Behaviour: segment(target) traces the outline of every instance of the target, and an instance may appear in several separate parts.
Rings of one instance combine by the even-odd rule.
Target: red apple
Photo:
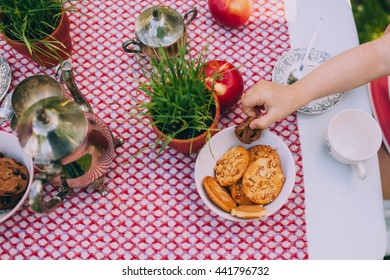
[[[220,60],[213,60],[208,62],[207,62],[205,70],[206,80],[206,85],[209,89],[213,89],[214,94],[217,96],[220,106],[221,111],[223,111],[232,108],[240,99],[244,91],[244,84],[242,76],[238,69],[232,64],[228,62]]]
[[[247,22],[252,12],[252,0],[208,0],[208,3],[210,12],[216,21],[223,25],[227,27],[239,27]]]

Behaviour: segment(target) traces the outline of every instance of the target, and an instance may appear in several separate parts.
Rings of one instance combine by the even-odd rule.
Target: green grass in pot
[[[57,27],[63,13],[74,9],[74,6],[72,2],[79,2],[72,0],[0,0],[0,32],[4,34],[12,40],[25,44],[30,53],[34,51],[32,50],[41,51],[32,43],[40,41],[45,38],[50,37],[50,35]],[[50,40],[44,44],[52,50],[55,56],[56,51],[60,51],[56,45],[60,42],[54,42]]]
[[[212,93],[205,85],[205,54],[206,49],[196,57],[192,57],[186,53],[186,44],[181,44],[177,56],[170,57],[166,49],[161,48],[157,57],[150,60],[150,67],[144,68],[143,72],[148,82],[142,83],[139,89],[146,95],[147,101],[138,103],[137,109],[141,109],[144,115],[148,116],[152,124],[167,136],[162,146],[161,150],[173,139],[191,139],[205,132],[210,131],[210,127],[214,120],[217,106],[215,97]]]

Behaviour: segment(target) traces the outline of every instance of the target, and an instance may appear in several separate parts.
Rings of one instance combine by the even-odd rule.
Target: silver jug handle
[[[92,107],[85,97],[81,92],[75,83],[73,73],[72,66],[69,60],[65,60],[56,68],[55,75],[57,76],[59,75],[59,71],[61,71],[60,82],[65,84],[67,87],[73,98],[75,103],[79,104],[82,108],[82,110],[86,112],[93,113]]]
[[[183,16],[184,21],[191,13],[192,13],[191,17],[185,22],[185,26],[187,26],[189,24],[196,18],[197,14],[197,8],[195,7],[193,8],[192,8],[186,12]]]
[[[139,42],[135,40],[127,40],[122,44],[122,48],[125,52],[130,53],[142,53],[142,43]],[[132,45],[135,45],[139,47],[139,50],[132,48],[134,49],[132,49],[128,47]]]

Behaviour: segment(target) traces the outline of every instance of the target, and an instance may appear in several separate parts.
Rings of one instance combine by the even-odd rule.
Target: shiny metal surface
[[[54,79],[45,75],[35,75],[29,77],[25,79],[17,85],[12,95],[12,106],[15,114],[19,119],[23,112],[32,105],[38,101],[45,98],[55,96],[64,96],[60,84]]]
[[[14,114],[12,107],[11,101],[12,95],[10,92],[4,99],[0,106],[0,125],[4,122],[11,119]]]
[[[144,44],[151,47],[163,47],[171,45],[174,43],[183,35],[185,28],[183,17],[175,10],[169,7],[163,6],[154,6],[156,7],[151,7],[143,11],[137,19],[135,25],[135,32],[138,39]]]
[[[81,92],[75,83],[72,66],[70,62],[67,59],[60,64],[61,76],[61,81],[65,83],[75,102],[81,106],[82,110],[86,112],[93,113],[92,107],[85,97]]]
[[[163,6],[153,6],[143,11],[136,20],[135,27],[136,40],[127,40],[122,44],[122,48],[125,52],[132,53],[142,53],[150,57],[156,57],[160,48],[164,48],[166,50],[172,55],[176,54],[180,44],[185,43],[187,39],[186,32],[186,26],[192,22],[197,17],[197,8],[195,7],[190,9],[182,16],[175,10],[169,7]]]
[[[83,143],[87,133],[87,122],[83,112],[78,104],[68,99],[60,97],[48,97],[37,102],[28,108],[19,119],[17,130],[17,134],[20,143],[25,152],[34,158],[37,163],[48,163],[59,160],[70,154]]]

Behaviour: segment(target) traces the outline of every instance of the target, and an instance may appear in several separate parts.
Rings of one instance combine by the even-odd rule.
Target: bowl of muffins
[[[0,223],[2,223],[18,211],[25,201],[32,183],[34,171],[34,167],[32,158],[26,154],[20,145],[17,137],[9,133],[0,131]]]
[[[296,170],[293,155],[282,139],[275,134],[268,130],[256,131],[241,131],[240,126],[236,127],[232,126],[222,130],[214,135],[199,152],[195,165],[195,181],[198,192],[205,204],[216,214],[226,219],[239,222],[259,220],[275,214],[287,201],[295,184]]]

